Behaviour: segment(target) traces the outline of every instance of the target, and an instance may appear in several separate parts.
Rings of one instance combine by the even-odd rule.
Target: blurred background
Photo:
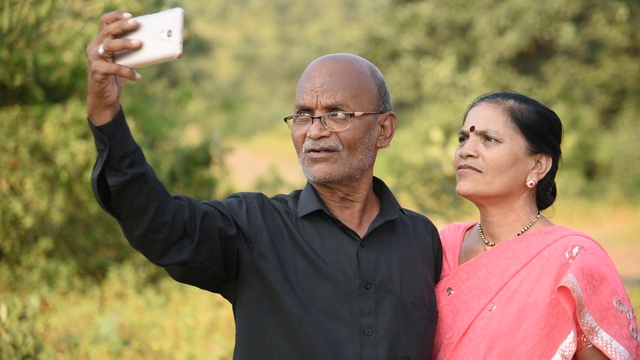
[[[129,247],[113,220],[99,208],[91,193],[90,174],[96,155],[85,114],[87,66],[84,49],[97,33],[101,13],[119,9],[140,15],[179,6],[185,9],[184,56],[178,61],[141,69],[142,81],[127,84],[121,100],[134,133],[160,177],[172,192],[188,194],[201,199],[221,198],[235,191],[289,192],[305,185],[283,117],[292,112],[294,92],[299,75],[310,61],[326,53],[351,52],[371,60],[385,75],[400,124],[391,147],[381,152],[375,172],[388,183],[403,205],[430,216],[439,227],[451,221],[476,220],[476,210],[456,197],[452,157],[465,108],[478,94],[501,89],[516,90],[540,100],[557,112],[565,124],[564,154],[558,179],[559,201],[545,213],[553,221],[593,235],[612,257],[627,286],[637,312],[640,307],[640,244],[636,228],[640,223],[640,7],[639,0],[575,1],[531,0],[272,0],[164,1],[0,0],[0,359],[230,359],[233,353],[234,327],[230,305],[219,296],[176,283]]]

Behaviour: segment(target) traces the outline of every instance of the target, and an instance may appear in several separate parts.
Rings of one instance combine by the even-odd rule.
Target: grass
[[[5,291],[0,298],[0,359],[231,359],[234,340],[234,324],[230,305],[218,295],[177,283],[167,276],[155,285],[141,284],[141,273],[154,270],[150,264],[139,266],[125,264],[112,268],[106,281],[100,284],[76,283],[74,288],[49,288],[42,286],[9,293]]]

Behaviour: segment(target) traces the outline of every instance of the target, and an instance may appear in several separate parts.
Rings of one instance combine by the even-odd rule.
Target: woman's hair
[[[534,154],[548,154],[552,160],[551,168],[544,178],[540,180],[536,189],[536,202],[539,210],[544,210],[551,206],[556,199],[557,193],[555,178],[561,158],[561,144],[563,133],[563,127],[560,119],[556,113],[538,101],[516,92],[505,91],[485,94],[477,98],[470,104],[463,119],[465,119],[470,110],[482,103],[489,103],[501,106],[509,118],[526,140],[528,150]]]

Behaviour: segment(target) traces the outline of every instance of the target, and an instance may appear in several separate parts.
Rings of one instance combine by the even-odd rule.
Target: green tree
[[[561,196],[568,194],[595,194],[605,191],[638,194],[640,180],[640,145],[631,139],[640,139],[640,130],[631,123],[639,112],[640,85],[640,38],[636,30],[640,24],[640,3],[620,1],[604,2],[585,0],[563,3],[545,0],[536,2],[521,0],[500,1],[484,0],[471,2],[456,0],[447,2],[431,1],[392,1],[391,20],[370,30],[368,57],[384,67],[400,118],[411,124],[403,127],[413,133],[392,158],[400,192],[407,188],[412,195],[421,182],[426,187],[447,188],[437,185],[443,181],[453,182],[451,155],[441,156],[436,148],[447,148],[446,154],[452,154],[465,106],[482,93],[503,89],[516,90],[537,98],[558,112],[565,125],[564,160],[561,172]],[[420,210],[438,210],[448,202],[437,193],[417,199]],[[443,168],[449,179],[443,178],[441,172]]]
[[[87,75],[85,47],[98,31],[98,19],[101,13],[126,5],[125,0],[108,4],[53,0],[44,2],[7,0],[0,9],[0,92],[0,223],[0,262],[13,268],[34,268],[44,258],[67,263],[72,271],[102,277],[109,264],[128,258],[132,252],[122,239],[115,223],[98,207],[91,192],[89,177],[96,153],[85,116],[86,81]],[[190,92],[185,84],[198,76],[185,69],[166,64],[142,71],[151,81],[127,86],[139,94],[138,102],[129,106],[132,127],[145,135],[140,137],[146,146],[158,146],[158,171],[169,178],[169,186],[178,183],[191,184],[196,196],[207,197],[215,190],[217,174],[209,170],[221,165],[219,151],[221,146],[205,137],[199,142],[179,141],[178,122],[182,104],[189,101]],[[128,7],[134,13],[155,12],[172,5],[161,1],[149,2]],[[55,281],[61,269],[54,267],[40,266],[43,281]],[[206,49],[190,51],[194,57],[207,55]],[[179,165],[193,170],[184,173]],[[194,44],[199,43],[194,35]]]

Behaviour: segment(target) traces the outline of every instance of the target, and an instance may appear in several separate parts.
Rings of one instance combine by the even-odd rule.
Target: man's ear
[[[394,135],[396,130],[397,124],[397,120],[394,112],[390,111],[379,115],[376,127],[377,126],[379,127],[379,131],[377,139],[377,146],[379,149],[384,148],[389,146]]]

